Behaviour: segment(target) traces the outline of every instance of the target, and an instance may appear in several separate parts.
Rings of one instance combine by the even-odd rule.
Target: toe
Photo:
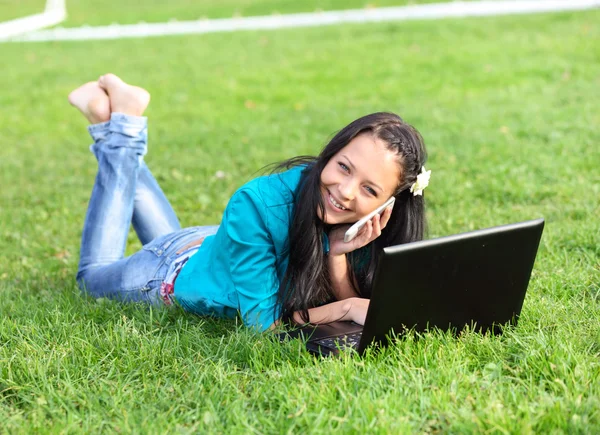
[[[108,85],[115,84],[119,84],[123,83],[123,80],[119,77],[114,74],[110,73],[106,74],[103,77],[104,82]]]
[[[115,75],[111,73],[107,73],[99,78],[99,83],[102,89],[103,89],[110,94],[116,92],[121,89],[125,83],[122,79]]]

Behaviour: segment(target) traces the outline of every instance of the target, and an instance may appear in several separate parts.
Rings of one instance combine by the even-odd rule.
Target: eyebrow
[[[374,187],[378,189],[382,192],[384,192],[384,189],[382,188],[377,184],[369,180],[366,181],[366,182]],[[346,155],[342,155],[342,157],[344,157],[352,168],[352,169],[356,170],[355,166],[354,165],[351,161]]]

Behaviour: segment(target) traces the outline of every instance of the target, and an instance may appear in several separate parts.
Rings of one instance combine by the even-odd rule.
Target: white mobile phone
[[[344,242],[349,242],[354,239],[365,224],[370,220],[377,214],[383,213],[386,208],[393,205],[395,202],[395,197],[392,196],[389,200],[369,214],[358,221],[349,228],[345,234],[344,238]]]

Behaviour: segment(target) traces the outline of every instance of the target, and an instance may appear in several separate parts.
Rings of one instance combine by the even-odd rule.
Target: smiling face
[[[400,167],[397,154],[387,149],[384,142],[367,132],[358,135],[330,159],[323,170],[320,177],[322,198],[325,206],[325,217],[317,210],[319,218],[327,224],[349,224],[354,223],[380,206],[393,195],[400,182]]]

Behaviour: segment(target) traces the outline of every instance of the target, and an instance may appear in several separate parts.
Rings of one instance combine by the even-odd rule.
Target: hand
[[[345,233],[352,225],[343,225],[336,228],[329,232],[329,237],[330,247],[329,256],[335,256],[342,255],[360,248],[370,243],[381,235],[381,231],[385,228],[391,216],[392,208],[388,207],[381,215],[377,214],[365,224],[356,237],[350,242],[344,242],[344,237]]]

